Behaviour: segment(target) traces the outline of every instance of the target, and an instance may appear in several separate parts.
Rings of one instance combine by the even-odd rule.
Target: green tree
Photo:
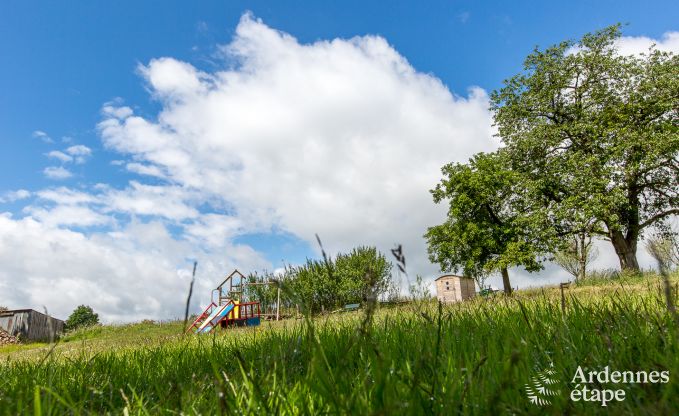
[[[86,327],[98,324],[99,320],[98,314],[94,313],[93,309],[89,306],[81,305],[76,307],[69,317],[66,322],[66,329],[73,330],[82,327]]]
[[[292,277],[288,283],[291,292],[297,299],[298,303],[305,307],[310,313],[317,313],[333,307],[335,304],[337,289],[337,282],[331,278],[333,266],[331,261],[327,264],[323,261],[308,259],[305,264],[294,268],[291,270]]]
[[[505,86],[491,95],[495,122],[514,170],[522,175],[524,191],[534,195],[554,228],[564,237],[582,232],[593,218],[592,233],[603,236],[611,242],[618,256],[622,269],[638,270],[637,244],[645,228],[666,228],[666,220],[679,212],[679,122],[679,57],[653,49],[641,56],[620,56],[614,43],[621,35],[619,26],[613,26],[586,36],[578,42],[566,41],[542,51],[537,49],[526,58],[523,72],[505,81]]]
[[[502,274],[505,293],[510,294],[511,290],[508,268],[521,265],[529,271],[536,271],[542,268],[540,254],[545,251],[545,241],[549,241],[549,227],[541,227],[542,221],[537,217],[527,214],[531,212],[525,205],[530,199],[520,197],[518,187],[521,183],[519,175],[508,167],[504,151],[487,154],[477,154],[466,164],[448,164],[441,169],[445,177],[431,192],[436,203],[448,200],[449,206],[446,222],[429,228],[425,236],[427,240],[429,257],[432,262],[439,263],[442,272],[461,270],[467,276],[475,277],[498,271]]]
[[[657,261],[660,267],[666,269],[668,271],[674,267],[679,267],[679,239],[675,233],[665,235],[657,235],[653,236],[646,241],[646,249]]]
[[[593,244],[592,237],[585,233],[581,233],[576,236],[572,237],[565,247],[557,251],[554,255],[554,261],[570,274],[574,276],[576,283],[585,279],[588,267],[598,256],[598,250]]]
[[[342,306],[348,303],[359,303],[366,300],[370,297],[384,293],[389,289],[391,281],[391,265],[383,254],[379,252],[373,247],[357,247],[347,254],[338,254],[335,259],[330,258],[326,261],[308,259],[304,265],[291,269],[290,278],[286,283],[292,294],[313,313],[331,310]]]
[[[337,300],[339,305],[366,301],[372,296],[377,296],[388,291],[390,285],[392,264],[386,260],[388,259],[374,247],[357,247],[347,254],[338,254],[335,260],[335,273],[338,283]]]

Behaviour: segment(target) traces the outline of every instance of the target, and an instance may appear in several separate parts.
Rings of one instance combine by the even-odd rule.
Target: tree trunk
[[[586,236],[583,232],[579,236],[579,240],[576,244],[580,245],[577,250],[578,254],[578,258],[579,264],[578,274],[576,277],[576,283],[583,280],[585,278],[587,259],[588,261],[588,247],[586,243]]]
[[[627,270],[637,272],[640,270],[636,255],[637,242],[636,239],[626,239],[623,235],[621,231],[611,231],[610,236],[611,242],[620,261],[621,270]]]
[[[512,291],[512,288],[510,283],[509,276],[507,268],[502,268],[501,271],[503,282],[504,289],[504,293],[507,295],[511,295]]]

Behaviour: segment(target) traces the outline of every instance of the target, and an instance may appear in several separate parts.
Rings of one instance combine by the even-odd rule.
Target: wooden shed
[[[17,310],[0,311],[0,327],[5,331],[11,335],[20,337],[20,339],[35,341],[46,341],[55,336],[62,334],[64,329],[64,321],[49,316],[31,309],[21,309]]]
[[[441,302],[448,303],[462,301],[474,297],[476,294],[474,279],[461,276],[453,275],[443,275],[435,280],[436,285],[437,297]]]

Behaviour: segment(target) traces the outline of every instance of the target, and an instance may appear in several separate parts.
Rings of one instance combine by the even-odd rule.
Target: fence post
[[[570,283],[571,282],[564,282],[566,283],[561,283],[559,284],[561,296],[561,308],[563,313],[565,313],[566,303],[564,292],[564,288],[565,288],[569,287]]]

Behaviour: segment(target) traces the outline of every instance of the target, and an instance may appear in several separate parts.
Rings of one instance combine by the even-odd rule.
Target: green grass
[[[652,277],[633,283],[574,287],[567,290],[567,308],[563,314],[559,289],[531,290],[507,299],[501,296],[445,306],[424,302],[378,311],[369,325],[360,312],[313,319],[266,324],[258,328],[237,329],[210,336],[179,336],[181,324],[142,324],[88,329],[67,336],[46,360],[46,346],[24,350],[0,350],[0,414],[212,414],[505,414],[595,414],[599,413],[672,414],[679,412],[679,332],[671,314],[667,313],[659,279]],[[669,384],[619,384],[626,393],[626,401],[600,404],[569,401],[570,382],[579,364],[585,369],[671,371]],[[529,402],[524,386],[538,370],[553,368],[560,394],[552,398],[552,404],[540,407]],[[595,384],[595,388],[614,388]]]

